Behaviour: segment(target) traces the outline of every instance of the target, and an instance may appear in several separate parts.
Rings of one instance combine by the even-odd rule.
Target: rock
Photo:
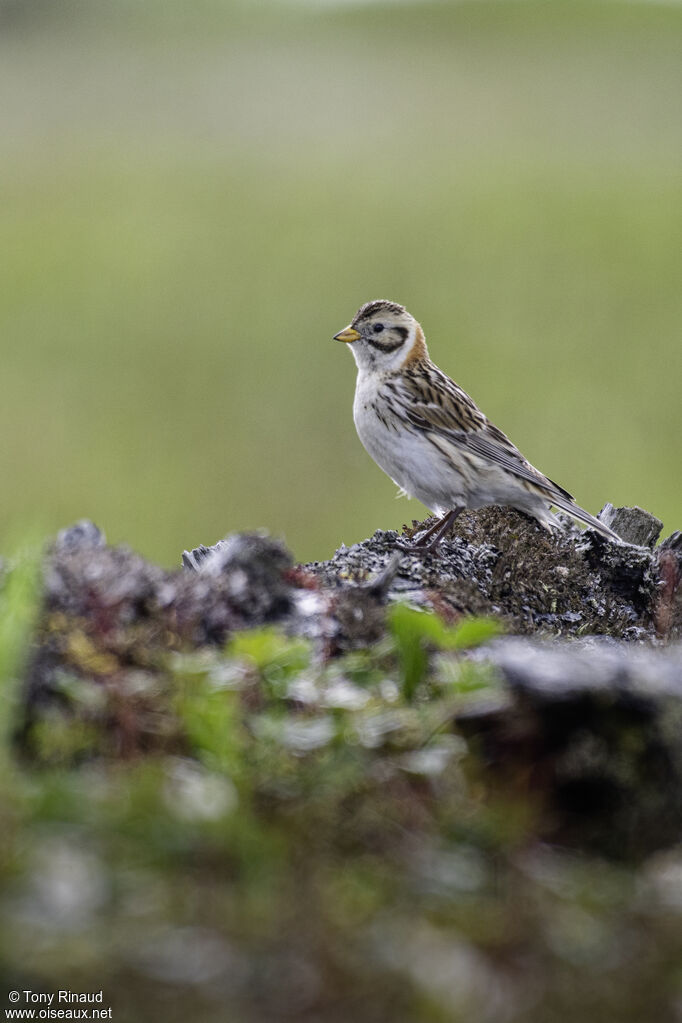
[[[167,695],[158,677],[165,659],[172,653],[223,644],[233,631],[291,617],[293,621],[295,586],[286,579],[294,560],[281,542],[256,534],[235,535],[224,542],[213,555],[204,557],[200,571],[167,572],[125,547],[107,547],[101,533],[90,523],[81,523],[61,533],[45,560],[43,608],[26,676],[24,717],[18,729],[24,751],[29,750],[32,727],[46,705],[64,703],[61,693],[66,678],[89,679],[103,696],[102,709],[113,752],[131,754],[149,746],[173,748],[177,735],[157,735],[159,721],[168,718]]]
[[[599,519],[616,532],[627,543],[648,547],[654,547],[662,529],[662,522],[652,514],[638,507],[622,507],[616,508],[608,502],[598,515]]]
[[[612,543],[567,521],[563,531],[550,533],[513,509],[492,507],[460,515],[452,535],[431,555],[396,553],[396,533],[380,531],[353,547],[341,547],[330,560],[299,567],[283,543],[260,533],[233,534],[211,548],[202,546],[183,554],[184,569],[168,573],[125,547],[109,547],[93,523],[82,522],[60,534],[44,562],[44,603],[27,675],[25,737],[40,706],[58,699],[64,678],[88,679],[103,694],[114,748],[134,751],[176,740],[154,733],[164,699],[163,666],[170,654],[222,646],[235,631],[274,623],[290,635],[310,639],[321,662],[348,651],[374,646],[385,637],[386,605],[400,600],[434,611],[450,623],[464,615],[491,615],[501,620],[508,632],[538,637],[601,636],[619,644],[630,655],[634,644],[671,643],[682,635],[682,549],[675,534],[659,548]],[[580,672],[591,673],[574,655],[571,702]],[[561,687],[555,673],[546,675],[555,699]],[[608,691],[619,673],[598,673]],[[131,702],[140,698],[143,711],[132,714]],[[509,659],[502,668],[513,678]],[[415,523],[406,536],[423,526]]]
[[[182,564],[184,568],[200,572],[202,568],[207,560],[223,541],[219,541],[214,547],[208,547],[201,545],[191,551],[186,550],[182,552]]]
[[[467,614],[498,616],[515,633],[567,636],[599,633],[639,642],[656,635],[655,615],[660,578],[658,556],[648,547],[609,543],[593,531],[583,531],[567,518],[563,532],[548,533],[533,520],[510,508],[491,507],[461,514],[452,534],[433,555],[402,555],[387,595],[389,600],[407,600],[418,605],[434,608],[448,619]],[[361,582],[384,569],[393,553],[397,533],[379,531],[369,540],[338,550],[331,560],[306,566],[319,580],[323,589]],[[666,634],[669,639],[680,633],[674,621]],[[407,537],[427,524],[414,523]]]
[[[256,618],[264,620],[280,618],[291,609],[291,587],[286,578],[286,574],[293,566],[293,557],[282,542],[260,533],[232,534],[209,549],[202,546],[189,553],[183,551],[183,565],[198,573],[223,580],[233,606],[248,619]]]
[[[512,638],[498,641],[476,657],[495,666],[505,682],[508,699],[493,705],[472,706],[457,715],[457,725],[477,750],[495,784],[504,783],[508,796],[529,799],[542,807],[540,833],[545,839],[575,845],[619,858],[636,858],[680,840],[682,833],[682,644],[661,651],[600,639],[547,643]]]
[[[100,548],[106,546],[106,539],[103,532],[92,522],[84,519],[70,527],[63,529],[58,533],[55,543],[55,549],[63,551],[87,547]]]
[[[664,550],[671,550],[682,553],[682,532],[678,531],[674,531],[671,535],[661,542],[660,548]]]
[[[653,622],[658,637],[663,640],[682,636],[682,546],[666,543],[656,551],[657,563],[658,590],[654,598],[653,607]],[[672,539],[679,534],[673,534]]]

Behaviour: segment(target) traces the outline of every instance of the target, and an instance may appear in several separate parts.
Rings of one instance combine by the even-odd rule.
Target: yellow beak
[[[334,339],[340,341],[347,343],[352,343],[360,338],[360,333],[350,326],[348,326],[340,332],[334,335]]]

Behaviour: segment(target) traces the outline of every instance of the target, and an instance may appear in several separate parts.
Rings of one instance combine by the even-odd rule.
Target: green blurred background
[[[595,513],[605,501],[646,506],[671,529],[682,527],[680,472],[682,347],[680,343],[682,212],[682,11],[679,5],[610,2],[387,4],[176,2],[4,3],[0,4],[0,82],[3,99],[0,172],[2,399],[0,406],[0,536],[30,521],[49,531],[86,516],[97,521],[112,542],[124,541],[165,564],[177,564],[181,548],[214,541],[231,530],[262,526],[285,537],[300,560],[326,557],[339,545],[423,515],[421,504],[394,501],[395,488],[363,452],[350,416],[356,369],[348,351],[329,340],[370,297],[402,301],[423,322],[434,360],[463,385],[533,461]]]

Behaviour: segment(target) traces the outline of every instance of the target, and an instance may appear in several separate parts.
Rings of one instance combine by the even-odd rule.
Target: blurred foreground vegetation
[[[421,506],[393,503],[394,489],[361,449],[350,418],[355,369],[346,351],[328,341],[365,299],[382,296],[402,301],[423,321],[435,360],[461,383],[534,462],[595,512],[605,501],[646,506],[671,528],[679,522],[679,438],[682,429],[679,258],[682,224],[680,87],[682,11],[674,5],[597,3],[482,3],[367,6],[110,3],[0,5],[0,85],[6,98],[0,142],[0,226],[4,255],[0,302],[3,372],[0,530],[36,519],[48,531],[84,516],[156,559],[176,564],[180,549],[259,524],[285,536],[300,560],[324,556],[339,545],[421,515]]]
[[[15,557],[4,577],[0,606],[0,913],[0,950],[4,991],[100,991],[118,1023],[192,1020],[433,1021],[630,1023],[675,1020],[682,995],[682,865],[679,850],[658,853],[639,863],[617,862],[539,841],[545,812],[529,779],[512,774],[492,786],[475,748],[453,726],[455,714],[475,702],[499,700],[501,683],[488,667],[461,656],[499,631],[494,621],[470,619],[448,627],[436,617],[399,604],[390,609],[388,634],[377,645],[325,662],[308,642],[268,627],[234,634],[226,647],[154,655],[142,621],[131,624],[131,664],[112,675],[117,660],[93,646],[71,621],[72,672],[65,663],[51,695],[37,693],[31,734],[15,742],[24,693],[20,682],[39,605],[38,558],[29,552]],[[46,617],[43,646],[51,628],[65,628]]]

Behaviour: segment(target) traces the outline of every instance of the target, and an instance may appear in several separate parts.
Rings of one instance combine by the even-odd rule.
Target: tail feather
[[[571,500],[563,499],[560,495],[552,494],[550,499],[554,505],[598,532],[608,539],[621,544],[624,542],[612,529]]]

